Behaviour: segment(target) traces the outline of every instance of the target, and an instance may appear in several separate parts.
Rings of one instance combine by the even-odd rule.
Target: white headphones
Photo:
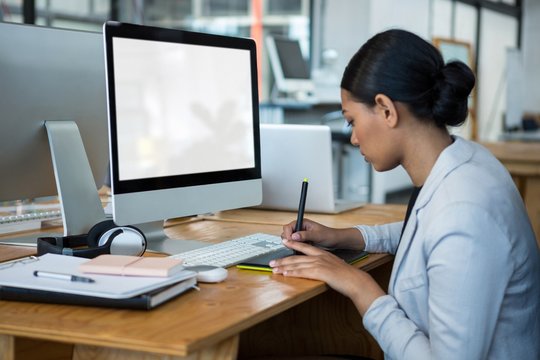
[[[38,238],[37,245],[37,250],[38,256],[48,253],[52,253],[89,258],[93,258],[102,254],[110,254],[140,256],[144,253],[147,247],[147,242],[143,232],[132,226],[116,226],[113,221],[109,220],[98,223],[92,227],[88,234],[68,236],[64,237],[44,237]],[[84,246],[84,248],[78,248]]]

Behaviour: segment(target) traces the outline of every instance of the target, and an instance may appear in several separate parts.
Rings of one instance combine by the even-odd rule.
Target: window
[[[263,102],[269,96],[271,84],[270,68],[266,59],[263,37],[269,34],[285,36],[300,40],[304,54],[309,57],[310,41],[310,0],[177,0],[173,1],[151,0],[76,0],[2,0],[0,8],[0,21],[19,22],[30,22],[45,26],[97,31],[101,31],[102,24],[109,19],[132,23],[197,31],[234,36],[253,37],[259,42],[258,46],[262,53],[260,67],[262,74],[261,98]],[[261,8],[260,22],[255,12],[258,3]],[[30,11],[25,6],[36,4]],[[34,19],[25,21],[25,17]]]

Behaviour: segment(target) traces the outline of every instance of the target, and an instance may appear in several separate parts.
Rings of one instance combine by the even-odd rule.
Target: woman
[[[505,168],[484,147],[449,134],[447,127],[461,125],[467,117],[467,100],[475,82],[473,72],[463,63],[454,61],[445,65],[440,53],[429,43],[406,31],[390,30],[374,36],[353,56],[345,70],[341,84],[342,112],[352,129],[351,141],[377,171],[386,171],[402,165],[415,186],[404,222],[375,226],[358,226],[348,229],[333,229],[306,219],[302,231],[294,233],[295,222],[285,225],[282,236],[285,245],[306,255],[288,257],[271,262],[274,273],[321,280],[351,299],[362,316],[365,328],[375,337],[388,359],[540,359],[540,264],[538,247],[521,198]],[[307,243],[396,254],[387,294],[368,274],[346,264],[331,254]]]

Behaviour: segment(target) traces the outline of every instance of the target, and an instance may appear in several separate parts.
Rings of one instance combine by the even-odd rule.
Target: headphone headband
[[[111,221],[106,221],[97,224],[90,230],[88,234],[67,236],[63,237],[41,237],[37,239],[37,252],[38,256],[49,253],[88,258],[93,258],[99,255],[111,253],[111,247],[114,253],[126,255],[134,255],[141,256],[147,248],[146,239],[143,233],[138,229],[132,226],[124,227],[118,227]]]

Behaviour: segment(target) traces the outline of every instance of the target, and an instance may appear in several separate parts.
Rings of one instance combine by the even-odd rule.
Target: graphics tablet
[[[272,271],[272,269],[268,263],[272,260],[290,256],[294,254],[294,251],[287,248],[265,254],[257,256],[237,264],[237,268],[244,269],[266,271]],[[342,259],[349,264],[353,264],[367,257],[369,253],[359,250],[337,249],[325,249]]]

